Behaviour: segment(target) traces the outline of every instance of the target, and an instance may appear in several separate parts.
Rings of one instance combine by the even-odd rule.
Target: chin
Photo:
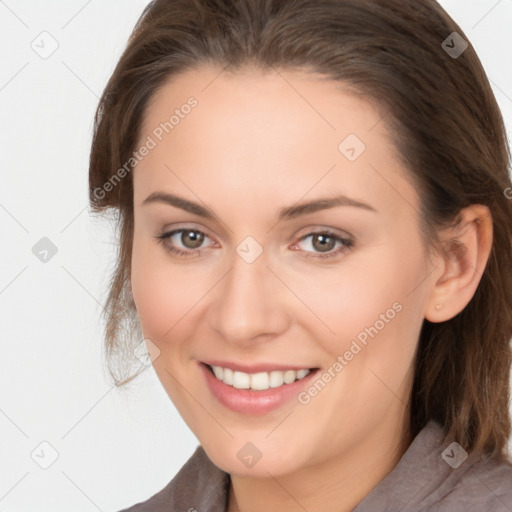
[[[227,473],[256,478],[267,478],[271,475],[276,477],[296,472],[308,463],[303,458],[305,454],[300,449],[296,450],[281,443],[276,446],[268,442],[254,442],[230,439],[224,443],[219,443],[218,439],[205,441],[200,440],[202,446],[211,461],[218,467]]]

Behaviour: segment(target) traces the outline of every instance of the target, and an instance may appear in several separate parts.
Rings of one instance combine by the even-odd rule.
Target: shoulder
[[[488,455],[480,455],[468,454],[458,443],[445,441],[443,430],[439,424],[431,421],[421,437],[424,442],[424,449],[428,447],[428,455],[419,449],[416,454],[415,463],[426,468],[425,480],[418,479],[417,483],[423,483],[428,480],[426,487],[427,491],[423,498],[418,500],[416,510],[435,512],[470,512],[474,511],[499,512],[512,512],[512,465],[506,458],[492,457]]]
[[[366,496],[353,512],[369,512],[374,510],[412,512],[512,512],[512,464],[505,459],[494,458],[469,454],[457,443],[448,441],[441,425],[432,420],[418,434],[393,470]]]
[[[227,499],[229,487],[229,475],[213,464],[201,446],[198,446],[194,453],[171,481],[161,490],[147,500],[136,504],[118,512],[171,512],[175,511],[188,512],[207,510],[213,512],[223,512]]]
[[[488,458],[480,458],[470,461],[471,457],[467,462],[469,463],[465,471],[452,470],[445,482],[450,488],[431,509],[440,512],[462,510],[466,511],[507,512],[512,511],[512,464],[505,460],[499,460]]]
[[[424,431],[422,437],[425,446],[430,452],[425,458],[426,466],[429,470],[429,477],[428,492],[424,499],[418,501],[419,510],[433,512],[470,512],[474,511],[499,512],[512,512],[512,464],[505,458],[468,454],[458,443],[445,441],[443,430],[439,424],[431,421]],[[415,459],[417,464],[422,464],[421,457]]]

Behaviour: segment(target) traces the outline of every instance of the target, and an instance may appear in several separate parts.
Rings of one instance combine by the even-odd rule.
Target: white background
[[[0,0],[0,227],[1,231],[0,292],[0,319],[3,355],[0,361],[0,511],[113,512],[148,498],[166,485],[192,453],[198,443],[175,410],[151,368],[128,390],[118,391],[109,382],[102,358],[102,329],[100,313],[115,255],[115,241],[108,221],[94,220],[88,213],[88,160],[94,113],[99,97],[147,0],[52,0],[40,3],[32,0]],[[512,0],[442,0],[441,4],[464,30],[482,60],[507,123],[510,140],[512,113]],[[40,468],[30,454],[45,440],[60,454],[47,470]],[[30,45],[45,30],[58,42],[58,49],[48,59],[42,59]],[[32,254],[32,246],[43,237],[49,237],[59,251],[48,263],[42,263]],[[52,450],[44,448],[46,458]]]

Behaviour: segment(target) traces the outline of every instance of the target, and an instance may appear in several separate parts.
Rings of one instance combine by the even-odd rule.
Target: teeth
[[[249,374],[244,373],[237,371],[236,370],[233,374],[233,387],[237,388],[238,389],[249,389],[251,386],[251,378]]]
[[[216,366],[211,368],[213,369],[215,375],[219,380],[223,380],[224,370],[222,367]]]
[[[284,378],[283,373],[282,371],[271,371],[269,375],[269,386],[272,388],[281,386],[284,382]]]
[[[290,384],[297,380],[302,379],[310,373],[309,369],[281,371],[261,372],[252,374],[236,371],[230,369],[217,366],[212,366],[213,373],[217,379],[238,389],[264,390],[281,386],[284,384]]]
[[[289,384],[295,381],[296,375],[296,371],[290,370],[285,372],[283,378],[285,383],[288,384]]]
[[[233,385],[233,371],[230,369],[226,368],[224,369],[220,367],[217,368],[221,368],[219,369],[223,370],[223,379],[222,377],[223,382],[229,385]]]
[[[259,373],[253,374],[250,376],[250,385],[251,389],[256,390],[265,390],[269,388],[269,374],[266,372]]]
[[[301,379],[305,377],[309,372],[310,374],[310,370],[303,369],[298,371],[297,372],[297,379]]]

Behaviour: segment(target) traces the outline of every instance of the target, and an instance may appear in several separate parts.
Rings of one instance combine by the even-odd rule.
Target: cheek
[[[163,251],[161,247],[154,242],[153,248],[150,243],[145,241],[135,231],[131,269],[131,284],[133,296],[137,311],[145,336],[157,340],[161,340],[183,314],[182,309],[188,289],[183,287],[182,283],[176,281],[177,276],[173,276],[168,270],[169,265],[166,265],[161,255]]]
[[[315,414],[311,416],[330,424],[343,423],[346,411],[350,411],[354,421],[363,424],[377,421],[390,411],[397,411],[407,402],[416,346],[423,319],[422,307],[425,296],[425,287],[418,286],[426,276],[421,250],[410,247],[408,253],[402,252],[403,248],[398,243],[374,248],[359,259],[329,279],[329,288],[316,288],[316,297],[312,297],[311,308],[318,312],[323,322],[311,320],[308,325],[315,341],[330,356],[325,362],[326,368],[333,376],[316,402],[312,399]],[[358,435],[345,430],[334,430],[331,439],[342,441],[343,436]],[[332,403],[338,404],[338,412],[327,413]],[[328,325],[333,334],[328,332],[324,324]]]
[[[409,357],[417,339],[423,318],[424,290],[420,284],[426,276],[426,269],[420,244],[414,247],[407,243],[407,251],[398,243],[383,245],[378,249],[374,248],[348,262],[345,267],[341,263],[339,272],[335,271],[316,276],[315,286],[309,288],[310,292],[307,299],[310,309],[317,314],[317,320],[311,320],[311,327],[315,332],[315,339],[319,340],[333,359],[353,347],[353,352],[357,351],[357,346],[352,345],[354,339],[362,349],[371,345],[376,348],[371,351],[360,350],[357,357],[362,364],[367,357],[375,357],[385,361],[398,353],[405,357]],[[304,279],[302,293],[306,292],[308,284]]]
[[[194,319],[201,309],[201,299],[212,286],[215,281],[206,269],[202,270],[195,265],[176,264],[161,246],[152,240],[146,240],[135,232],[131,268],[131,284],[133,296],[142,328],[145,336],[159,343],[183,337],[194,323]]]

